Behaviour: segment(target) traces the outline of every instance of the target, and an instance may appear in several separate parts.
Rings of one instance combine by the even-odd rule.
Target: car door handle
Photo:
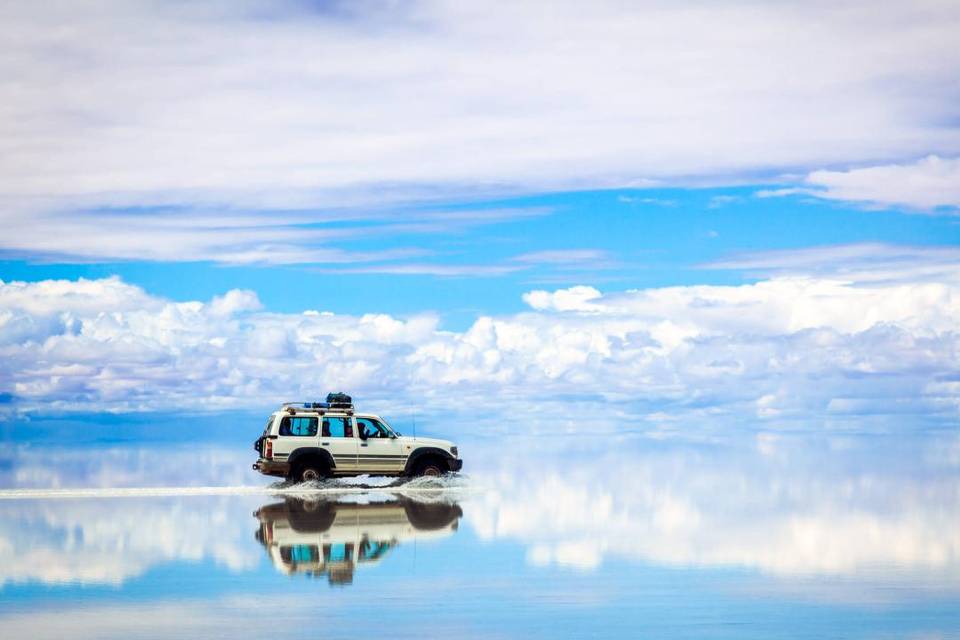
[[[321,442],[321,445],[324,446],[329,446],[329,442]]]
[[[363,443],[359,446],[363,447],[367,447],[368,445],[367,443]]]

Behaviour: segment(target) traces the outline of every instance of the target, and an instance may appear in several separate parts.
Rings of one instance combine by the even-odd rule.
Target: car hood
[[[452,442],[445,440],[433,438],[403,436],[399,439],[405,444],[421,447],[427,446],[436,447],[444,450],[448,452],[453,445]]]

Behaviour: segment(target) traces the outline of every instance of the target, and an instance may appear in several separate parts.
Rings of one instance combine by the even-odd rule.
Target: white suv
[[[269,417],[262,436],[253,444],[260,457],[252,467],[262,474],[283,477],[297,482],[318,480],[325,477],[367,474],[388,475],[419,475],[436,476],[461,470],[462,464],[457,447],[447,440],[403,436],[392,429],[385,420],[375,414],[355,414],[351,404],[309,403],[286,403]]]

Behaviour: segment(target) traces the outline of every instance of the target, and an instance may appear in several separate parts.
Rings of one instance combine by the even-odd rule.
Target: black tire
[[[335,520],[336,512],[335,507],[325,500],[312,501],[295,498],[287,498],[286,501],[288,522],[293,530],[302,533],[321,533],[329,530]]]
[[[431,456],[422,460],[417,463],[414,475],[419,476],[439,477],[447,473],[448,469],[441,459]]]
[[[299,464],[291,471],[291,479],[295,482],[314,482],[323,480],[329,476],[329,472],[325,465],[317,461],[311,460]]]
[[[444,529],[452,524],[456,529],[456,524],[463,513],[459,505],[442,503],[437,504],[421,503],[408,499],[402,501],[408,520],[415,529],[427,531]]]

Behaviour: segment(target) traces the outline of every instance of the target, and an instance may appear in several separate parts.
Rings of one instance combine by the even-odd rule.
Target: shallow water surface
[[[476,449],[470,474],[445,481],[394,485],[389,479],[367,478],[308,487],[281,488],[253,475],[223,473],[250,457],[241,450],[207,451],[208,467],[222,473],[176,476],[178,450],[110,449],[92,466],[90,452],[63,449],[54,472],[43,473],[29,450],[14,450],[4,461],[0,513],[0,625],[4,637],[360,637],[620,637],[794,638],[960,637],[960,441],[951,434],[909,439],[838,437],[816,438],[761,435],[735,443],[679,444],[625,438],[612,448],[585,452],[576,440],[541,443],[537,463]]]

